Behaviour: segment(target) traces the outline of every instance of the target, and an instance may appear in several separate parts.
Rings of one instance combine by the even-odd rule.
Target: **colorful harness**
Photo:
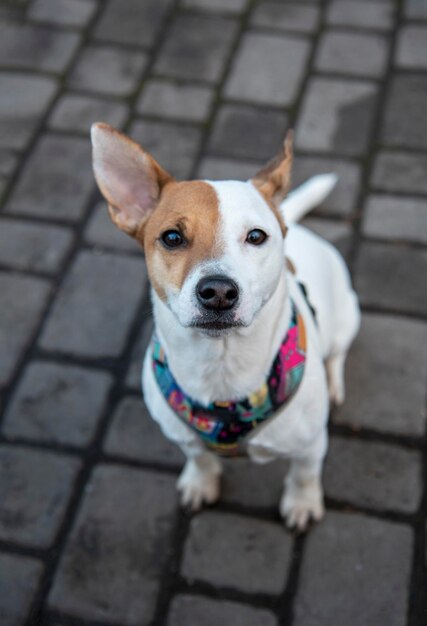
[[[204,406],[191,399],[178,385],[169,369],[164,351],[157,337],[154,335],[152,341],[152,362],[154,374],[162,394],[176,415],[196,432],[208,447],[223,456],[236,456],[242,451],[241,440],[264,422],[274,413],[285,405],[295,393],[303,377],[306,358],[306,334],[304,322],[294,303],[292,303],[292,314],[289,328],[276,356],[267,379],[260,389],[245,399],[235,402],[214,402]]]

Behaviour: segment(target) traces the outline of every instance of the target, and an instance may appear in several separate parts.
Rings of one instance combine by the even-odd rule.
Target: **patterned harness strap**
[[[157,337],[153,334],[152,343],[152,366],[157,383],[166,401],[178,417],[186,424],[195,431],[209,448],[223,456],[235,456],[244,452],[243,439],[261,425],[279,409],[284,407],[296,392],[303,377],[306,358],[306,333],[304,321],[293,302],[291,321],[286,335],[273,362],[269,375],[262,387],[248,397],[238,401],[222,402],[213,402],[206,406],[196,402],[181,389],[175,380],[168,366],[165,353]]]

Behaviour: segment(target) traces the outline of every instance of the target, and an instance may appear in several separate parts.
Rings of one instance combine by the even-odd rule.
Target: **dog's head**
[[[111,218],[119,228],[139,241],[144,248],[150,280],[157,295],[174,314],[182,326],[197,328],[209,335],[218,336],[240,326],[249,326],[276,289],[283,267],[283,240],[286,228],[278,206],[289,189],[292,154],[290,135],[285,142],[283,154],[247,182],[227,181],[199,181],[177,182],[141,147],[123,134],[104,124],[97,124],[92,127],[93,163],[96,180],[108,204]]]

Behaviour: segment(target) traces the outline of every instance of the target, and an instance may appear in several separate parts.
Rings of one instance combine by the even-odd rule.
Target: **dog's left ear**
[[[285,138],[283,145],[283,152],[270,162],[253,177],[252,183],[266,200],[277,208],[288,192],[290,187],[291,173],[293,157],[293,133],[290,129]]]

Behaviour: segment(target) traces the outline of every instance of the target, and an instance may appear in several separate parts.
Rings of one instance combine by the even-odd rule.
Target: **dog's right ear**
[[[113,221],[121,230],[134,237],[141,238],[144,225],[157,204],[163,187],[173,179],[158,163],[135,142],[125,135],[106,124],[97,123],[92,125],[91,130],[93,166],[95,177],[100,190],[108,203],[110,216]]]
[[[277,208],[287,194],[290,186],[291,171],[293,159],[293,132],[289,130],[284,140],[282,153],[266,165],[263,169],[258,172],[252,180],[253,184],[267,201]]]

